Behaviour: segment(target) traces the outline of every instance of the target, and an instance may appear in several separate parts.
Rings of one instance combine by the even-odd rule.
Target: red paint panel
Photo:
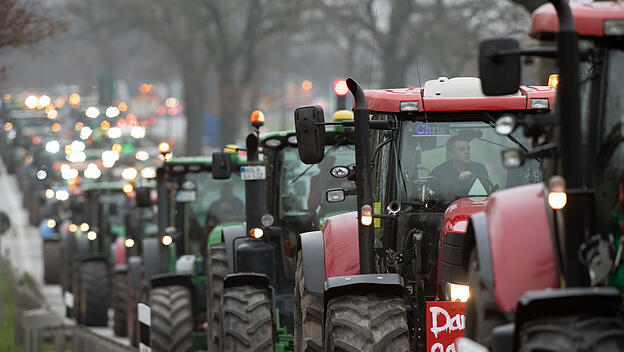
[[[463,98],[424,98],[424,106],[426,111],[443,111],[447,112],[464,111],[479,111],[483,110],[490,111],[515,110],[526,110],[526,97],[521,95],[517,96],[509,97],[485,97]]]
[[[114,243],[114,266],[123,265],[127,264],[126,263],[126,248],[124,242],[125,242],[125,238],[117,238]]]
[[[604,36],[604,20],[624,20],[624,3],[620,2],[604,1],[605,2],[579,3],[571,5],[575,26],[577,31],[581,37],[600,37]],[[533,12],[530,34],[534,37],[538,37],[544,33],[554,33],[558,31],[559,27],[559,21],[554,7],[550,4],[546,4],[541,6]]]
[[[558,287],[555,264],[545,201],[543,184],[535,184],[508,189],[498,192],[490,196],[486,209],[492,257],[494,280],[494,296],[499,308],[505,313],[514,311],[518,301],[524,293],[530,290],[537,290]]]
[[[359,261],[358,230],[358,225],[357,212],[353,212],[342,214],[330,217],[325,222],[322,230],[324,242],[325,268],[325,274],[326,278],[352,275],[356,275],[360,274]]]
[[[428,301],[427,300],[426,305],[427,310],[426,315],[426,337],[427,351],[436,352],[456,351],[455,340],[460,337],[464,337],[465,325],[465,302]],[[452,344],[453,347],[449,348]]]
[[[371,111],[390,112],[400,112],[400,102],[405,101],[419,101],[419,110],[422,111],[421,97],[420,88],[402,88],[400,89],[370,90],[364,90],[367,104],[367,108]]]

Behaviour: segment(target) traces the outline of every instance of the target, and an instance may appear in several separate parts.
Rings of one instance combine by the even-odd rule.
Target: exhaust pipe
[[[366,104],[366,100],[364,92],[358,83],[354,79],[348,78],[346,83],[354,98],[355,106],[353,110],[354,114],[355,135],[356,183],[358,215],[358,235],[360,270],[360,274],[372,274],[376,273],[374,246],[374,240],[373,225],[364,226],[360,220],[362,215],[362,206],[367,205],[372,206],[372,189],[371,160],[369,143],[370,137],[369,114]]]

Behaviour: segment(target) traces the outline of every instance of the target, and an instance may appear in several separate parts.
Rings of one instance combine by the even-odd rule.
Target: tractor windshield
[[[330,173],[331,168],[339,165],[346,166],[354,164],[354,145],[331,145],[325,147],[325,157],[321,163],[314,165],[306,165],[300,160],[297,148],[291,146],[284,148],[281,157],[280,190],[281,199],[280,204],[280,217],[305,217],[314,216],[321,218],[331,213],[355,209],[355,197],[349,197],[344,202],[336,203],[328,203],[325,198],[325,192],[329,189],[343,187],[343,183],[350,183],[345,179],[334,178]]]
[[[124,193],[118,192],[111,192],[109,193],[101,194],[98,198],[98,219],[96,225],[102,234],[109,234],[117,237],[126,235],[125,222],[125,217],[128,204],[128,198]]]
[[[209,233],[214,227],[222,223],[233,221],[244,221],[245,214],[244,203],[244,184],[236,173],[228,180],[214,180],[210,172],[188,172],[178,182],[175,192],[176,209],[178,209],[176,228],[183,231],[188,241],[188,249],[193,253],[202,253],[201,248],[205,248],[205,244]]]
[[[485,196],[497,190],[540,181],[541,177],[538,163],[533,160],[527,162],[523,167],[516,169],[506,169],[500,162],[501,151],[510,148],[526,148],[529,144],[518,130],[513,135],[514,140],[496,133],[487,115],[474,114],[469,121],[461,120],[467,116],[439,114],[429,115],[427,121],[409,121],[402,124],[399,172],[397,173],[400,190],[399,199],[403,202],[426,205],[426,209],[436,208],[442,211],[453,201],[459,198]],[[481,117],[481,121],[474,120]]]

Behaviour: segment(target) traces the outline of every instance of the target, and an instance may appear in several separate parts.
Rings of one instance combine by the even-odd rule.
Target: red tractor
[[[502,136],[494,133],[495,121],[502,118],[512,119],[549,111],[554,104],[554,89],[547,87],[523,87],[515,93],[501,97],[487,97],[482,93],[479,79],[464,77],[449,79],[444,77],[426,82],[422,88],[364,90],[352,79],[347,82],[355,100],[354,121],[325,123],[321,107],[309,106],[298,108],[295,115],[299,153],[302,161],[309,164],[319,163],[323,158],[324,125],[355,126],[356,164],[333,167],[331,176],[355,181],[355,189],[340,188],[328,190],[325,195],[328,202],[337,202],[356,194],[358,211],[328,218],[322,230],[304,233],[299,236],[295,296],[295,351],[343,350],[374,351],[397,350],[446,350],[464,330],[463,309],[469,294],[464,261],[465,234],[470,216],[483,210],[491,193],[498,189],[538,182],[541,178],[538,161],[531,161],[520,168],[508,171],[497,162],[500,151],[513,147],[528,151],[529,141],[520,132]]]
[[[621,262],[622,252],[621,227],[612,225],[621,217],[624,190],[621,185],[624,166],[624,133],[622,127],[624,112],[624,3],[607,1],[569,6],[566,1],[554,1],[534,11],[531,35],[542,40],[557,39],[557,47],[521,49],[515,40],[506,38],[489,39],[481,43],[480,68],[484,92],[493,96],[517,91],[520,78],[520,55],[557,57],[559,72],[556,115],[497,122],[504,134],[513,131],[518,124],[531,132],[537,142],[530,151],[506,150],[502,162],[510,167],[522,165],[525,160],[540,158],[544,160],[543,183],[515,188],[493,194],[483,212],[472,216],[468,225],[466,255],[471,259],[466,263],[469,276],[471,296],[466,307],[466,336],[496,351],[535,350],[570,351],[624,351],[624,321],[622,317],[622,295],[613,286],[623,288],[624,268]]]

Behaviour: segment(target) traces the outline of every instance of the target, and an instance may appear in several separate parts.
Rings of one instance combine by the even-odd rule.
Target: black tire
[[[79,301],[79,307],[74,306],[74,309],[78,308],[80,318],[80,322],[88,326],[107,326],[108,320],[109,296],[109,269],[108,264],[104,261],[87,261],[79,265],[80,276],[79,289],[80,296]]]
[[[325,351],[409,351],[410,347],[408,323],[403,299],[396,296],[377,294],[369,294],[367,295],[351,295],[341,296],[331,299],[327,305],[325,324]]]
[[[301,252],[297,252],[297,264],[295,276],[296,282],[294,297],[295,304],[294,315],[294,350],[297,352],[312,352],[321,352],[323,348],[323,343],[322,339],[323,331],[323,324],[324,306],[323,297],[319,296],[313,295],[305,289],[305,280]]]
[[[215,243],[209,246],[208,253],[208,259],[206,287],[207,306],[207,344],[209,352],[216,352],[222,350],[223,332],[223,327],[221,319],[221,311],[223,288],[223,282],[225,277],[229,272],[227,257],[226,248],[224,243]]]
[[[572,352],[583,351],[596,351],[600,352],[613,351],[624,351],[624,322],[620,319],[612,317],[586,316],[568,316],[566,317],[551,317],[525,322],[519,334],[519,352],[548,351],[568,351]]]
[[[223,294],[223,330],[224,335],[223,344],[223,350],[228,351],[249,352],[253,351],[258,352],[262,351],[269,352],[273,351],[273,340],[271,306],[267,289],[253,286],[225,287]]]
[[[44,266],[44,283],[49,284],[61,284],[61,273],[63,264],[62,249],[62,242],[53,240],[51,241],[46,241],[44,240],[43,244]]]
[[[192,343],[193,321],[191,295],[189,289],[183,286],[168,286],[166,287],[158,287],[151,290],[149,294],[149,305],[151,309],[151,320],[150,341],[152,352],[188,352],[192,351]]]
[[[127,297],[127,321],[126,319],[128,337],[132,346],[138,347],[139,336],[138,329],[138,310],[137,306],[141,299],[141,284],[142,284],[140,259],[136,263],[133,256],[128,259],[128,265],[127,280],[128,284]]]
[[[506,324],[508,322],[503,313],[499,310],[494,298],[492,291],[481,282],[480,269],[476,247],[472,249],[468,266],[468,278],[470,290],[470,296],[467,302],[465,311],[466,325],[465,336],[489,348],[491,344],[491,332],[497,326]]]
[[[113,303],[114,320],[113,321],[113,330],[116,336],[126,337],[128,335],[127,326],[128,294],[128,280],[126,271],[113,274],[113,283],[114,291],[112,295]]]

